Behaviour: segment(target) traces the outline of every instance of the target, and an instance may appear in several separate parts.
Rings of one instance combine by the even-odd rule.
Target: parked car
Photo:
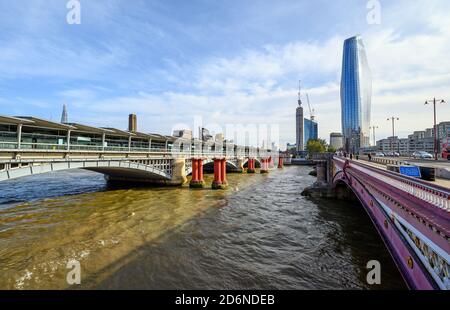
[[[418,151],[414,152],[412,156],[414,157],[412,158],[427,159],[432,159],[433,157],[434,156],[429,153],[424,151]]]
[[[397,152],[390,152],[386,154],[388,155],[386,156],[395,157],[400,157],[400,154]]]
[[[377,152],[376,154],[375,152],[375,157],[385,157],[385,154],[381,152]]]

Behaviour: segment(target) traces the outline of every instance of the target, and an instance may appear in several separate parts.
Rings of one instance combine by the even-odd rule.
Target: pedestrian
[[[354,154],[350,153],[350,160],[353,160],[353,155]]]
[[[370,163],[372,160],[372,156],[369,152],[368,157]]]

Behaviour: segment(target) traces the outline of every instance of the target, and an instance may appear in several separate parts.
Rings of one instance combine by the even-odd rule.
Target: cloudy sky
[[[328,139],[330,132],[341,131],[339,90],[343,40],[356,34],[363,36],[374,82],[372,123],[379,126],[377,138],[389,136],[391,128],[387,118],[394,115],[400,117],[397,127],[399,136],[405,136],[412,131],[431,127],[433,118],[431,107],[424,106],[423,102],[435,96],[449,101],[438,108],[438,120],[450,120],[450,21],[447,14],[450,10],[450,0],[401,1],[381,0],[381,24],[368,24],[368,0],[241,0],[163,0],[159,1],[129,0],[81,0],[81,25],[67,24],[67,0],[42,0],[14,1],[0,0],[0,115],[32,115],[59,121],[63,102],[68,105],[70,121],[126,129],[128,113],[138,113],[140,131],[169,134],[173,128],[185,124],[192,126],[195,117],[202,117],[204,124],[280,124],[280,144],[295,141],[295,115],[298,79],[302,79],[304,89],[308,92],[319,123],[319,136]]]

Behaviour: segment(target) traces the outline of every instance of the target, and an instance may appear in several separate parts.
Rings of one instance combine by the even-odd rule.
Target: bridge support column
[[[226,166],[227,168],[226,160],[224,157],[221,161],[221,177],[222,185],[226,187],[228,186],[227,175]]]
[[[327,184],[327,173],[326,169],[327,169],[325,161],[320,163],[318,163],[316,167],[317,171],[317,182],[320,184]]]
[[[192,160],[192,178],[190,183],[190,187],[193,188],[204,188],[205,184],[203,177],[203,160],[194,158]]]
[[[278,161],[278,169],[283,169],[284,164],[283,161],[283,157],[281,156],[279,156]]]
[[[171,181],[165,182],[169,185],[171,185],[176,186],[185,184],[187,181],[185,169],[185,160],[184,158],[181,158],[177,159],[173,159],[172,164],[172,177]]]
[[[226,174],[226,160],[224,159],[214,159],[214,180],[212,184],[212,189],[226,189],[227,187]]]
[[[244,171],[244,159],[240,158],[237,161],[237,172],[242,173],[244,173],[245,169]]]
[[[269,159],[267,158],[263,158],[261,161],[261,168],[260,173],[263,174],[267,174],[269,171]]]
[[[249,158],[248,160],[248,164],[247,173],[254,174],[255,172],[255,166],[254,161],[256,161],[252,158]]]

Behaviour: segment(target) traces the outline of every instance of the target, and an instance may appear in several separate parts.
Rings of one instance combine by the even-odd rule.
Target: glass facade
[[[317,122],[304,118],[304,137],[305,147],[309,140],[319,139],[318,138],[318,126]]]
[[[348,152],[357,153],[360,148],[369,146],[370,138],[371,101],[372,91],[372,80],[364,45],[361,37],[357,36],[347,39],[344,43],[341,84],[341,117],[342,131],[344,138],[344,147]]]

